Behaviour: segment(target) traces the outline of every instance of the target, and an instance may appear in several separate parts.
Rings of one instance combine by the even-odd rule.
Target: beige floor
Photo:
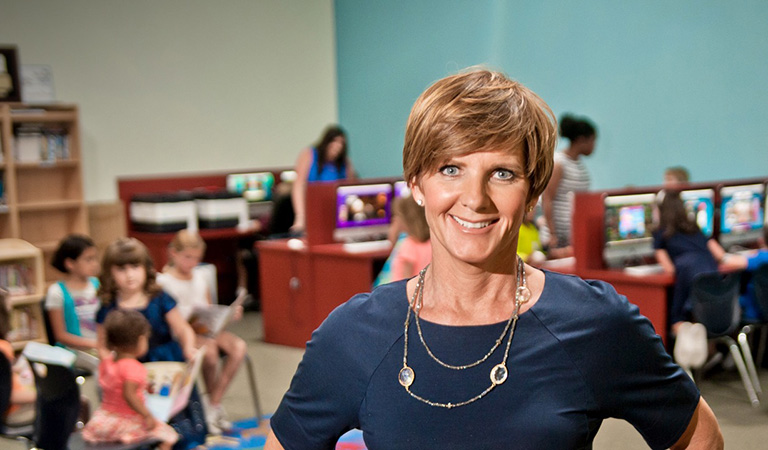
[[[717,415],[726,440],[726,449],[753,449],[768,448],[768,400],[758,409],[751,408],[736,372],[721,372],[700,382],[700,389]],[[292,376],[303,354],[303,350],[289,347],[267,344],[262,341],[261,315],[255,312],[247,312],[241,322],[230,325],[230,330],[247,340],[250,356],[254,363],[261,406],[263,411],[268,414],[274,412],[288,387]],[[594,448],[598,450],[618,449],[631,450],[648,448],[639,434],[625,422],[617,420],[606,420],[598,434]],[[244,370],[240,370],[224,399],[224,406],[233,420],[251,417],[255,414]],[[768,370],[762,368],[760,375],[763,386],[768,390]],[[83,393],[93,398],[93,387],[89,380],[84,387]],[[2,448],[25,448],[11,443],[0,442]]]

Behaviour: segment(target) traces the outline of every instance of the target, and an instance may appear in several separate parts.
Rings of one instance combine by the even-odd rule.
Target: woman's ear
[[[408,184],[411,190],[411,194],[414,199],[419,206],[424,206],[424,196],[419,183],[417,183],[415,177],[409,181]]]

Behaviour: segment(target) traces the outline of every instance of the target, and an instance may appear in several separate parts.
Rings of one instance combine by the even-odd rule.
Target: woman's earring
[[[416,202],[419,206],[423,206],[423,199],[418,199]]]

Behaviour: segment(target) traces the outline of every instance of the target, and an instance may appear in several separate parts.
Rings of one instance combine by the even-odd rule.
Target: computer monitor
[[[334,240],[338,242],[349,242],[381,239],[385,238],[391,221],[391,206],[393,198],[393,185],[388,183],[376,184],[352,185],[339,186],[336,191],[336,225],[333,235]]]
[[[231,192],[241,194],[249,202],[259,202],[272,200],[273,190],[275,180],[273,174],[269,172],[260,172],[256,173],[251,173],[229,174],[226,178],[227,190]]]
[[[406,181],[398,181],[394,183],[394,197],[397,198],[406,197],[411,195],[411,190]]]
[[[725,186],[720,188],[720,225],[719,242],[727,250],[734,246],[754,246],[760,239],[764,222],[764,201],[765,189],[763,183],[737,186]]]
[[[687,212],[690,218],[695,221],[702,233],[708,238],[713,237],[714,227],[714,189],[697,189],[695,190],[685,190],[680,192],[680,197],[684,204]]]
[[[614,268],[643,264],[654,255],[652,234],[653,224],[653,212],[656,194],[651,193],[643,194],[608,196],[604,199],[604,232],[605,242],[603,255],[606,266]]]

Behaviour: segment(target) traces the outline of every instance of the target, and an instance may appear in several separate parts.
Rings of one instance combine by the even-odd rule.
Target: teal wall
[[[597,150],[587,161],[596,188],[660,184],[664,166],[687,165],[695,182],[768,175],[768,123],[765,110],[768,105],[768,2],[760,0],[729,1],[653,0],[639,2],[546,0],[526,1],[480,0],[399,0],[377,1],[335,0],[339,121],[348,130],[353,161],[363,177],[399,175],[405,122],[414,99],[433,81],[471,65],[481,64],[501,70],[531,88],[546,100],[558,117],[566,111],[590,117],[599,127]]]

